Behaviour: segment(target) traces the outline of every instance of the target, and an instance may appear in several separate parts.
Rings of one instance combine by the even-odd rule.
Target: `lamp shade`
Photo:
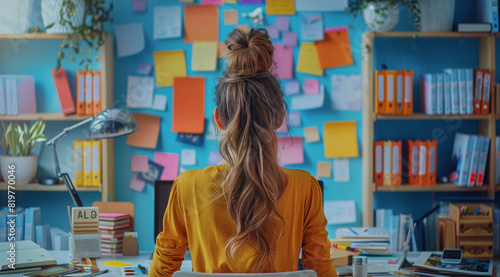
[[[112,138],[130,134],[136,131],[137,127],[134,119],[130,113],[125,110],[116,108],[110,108],[112,109],[107,109],[95,116],[90,126],[90,138],[95,139],[101,139]]]

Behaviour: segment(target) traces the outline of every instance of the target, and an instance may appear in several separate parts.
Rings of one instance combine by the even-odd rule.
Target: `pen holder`
[[[122,251],[124,256],[138,256],[138,246],[137,237],[124,237],[123,242]]]
[[[80,258],[101,258],[101,237],[99,233],[91,234],[87,234],[75,235],[70,232],[68,236],[69,242],[69,259]]]

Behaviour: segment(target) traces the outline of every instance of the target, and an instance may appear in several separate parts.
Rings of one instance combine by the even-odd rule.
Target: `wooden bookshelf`
[[[480,115],[476,114],[466,115],[429,115],[422,113],[415,113],[410,115],[388,114],[375,114],[373,118],[376,120],[439,120],[452,119],[475,120],[490,120],[491,116],[489,115]]]
[[[462,187],[452,184],[437,184],[433,186],[425,186],[411,185],[405,184],[398,186],[385,186],[377,185],[373,184],[374,188],[374,192],[453,192],[476,191],[484,191],[488,190],[488,186],[476,187]]]
[[[379,37],[402,38],[469,38],[490,37],[492,33],[470,33],[448,32],[373,32],[374,37]]]
[[[15,121],[13,120],[24,121],[33,121],[37,120],[54,121],[80,121],[89,118],[89,116],[87,115],[78,115],[74,114],[70,115],[66,115],[58,113],[36,113],[32,114],[28,114],[8,115],[4,115],[0,116],[0,120],[10,120]]]
[[[15,185],[15,190],[13,191],[67,191],[67,187],[63,184],[53,185],[43,185],[36,183],[29,183],[31,184],[19,185]],[[83,187],[75,186],[76,191],[88,191],[101,192],[101,187]],[[0,190],[4,191],[7,190],[7,185],[5,182],[1,182],[0,185]]]
[[[34,40],[32,39],[49,40],[54,39],[58,40],[61,39],[66,39],[68,35],[64,34],[56,34],[36,33],[22,33],[20,34],[0,34],[0,39],[27,39]]]

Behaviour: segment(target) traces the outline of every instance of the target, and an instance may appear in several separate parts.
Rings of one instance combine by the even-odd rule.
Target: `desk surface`
[[[150,266],[151,260],[149,260],[151,253],[147,252],[142,252],[137,256],[126,256],[114,254],[104,254],[101,258],[97,260],[98,266],[101,270],[110,269],[110,271],[106,274],[98,275],[104,277],[121,277],[121,268],[102,265],[102,263],[109,261],[114,260],[130,264],[133,266],[137,266],[138,264]],[[392,272],[396,269],[397,265],[387,264],[389,259],[377,258],[369,258],[369,263],[375,264],[386,268]],[[58,264],[63,264],[68,263],[68,251],[49,251],[54,258],[56,259]],[[182,271],[191,271],[192,265],[190,260],[185,260],[181,268]],[[411,262],[414,262],[418,257],[420,253],[410,252],[407,259]],[[23,275],[17,274],[10,274],[0,275],[0,276],[11,277],[18,277]],[[400,275],[390,274],[386,275],[376,275],[379,276],[388,276],[395,277],[393,276],[401,277]],[[495,261],[495,267],[500,268],[500,261]],[[500,277],[500,273],[497,273],[497,276]]]

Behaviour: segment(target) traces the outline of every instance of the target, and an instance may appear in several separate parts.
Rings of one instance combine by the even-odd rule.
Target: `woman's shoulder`
[[[178,187],[184,187],[192,185],[201,184],[205,184],[208,182],[212,182],[219,179],[220,174],[224,169],[228,165],[215,165],[213,166],[209,166],[204,168],[189,170],[187,170],[179,174],[176,179],[175,182]]]
[[[284,168],[285,171],[288,177],[288,185],[291,186],[298,186],[301,188],[311,188],[309,187],[313,185],[318,182],[317,181],[309,172],[303,170],[295,169],[290,169]]]

